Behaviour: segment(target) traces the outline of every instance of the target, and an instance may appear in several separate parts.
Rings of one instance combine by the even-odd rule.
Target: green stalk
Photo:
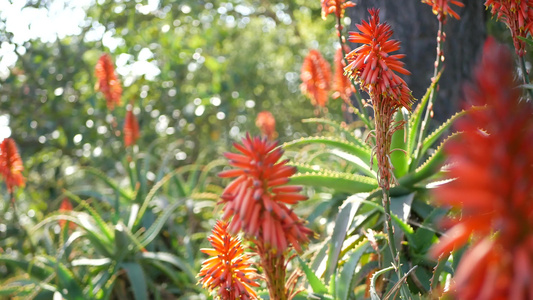
[[[531,82],[530,81],[525,62],[525,60],[524,56],[519,56],[520,65],[522,72],[524,84],[529,85],[530,85]],[[526,88],[526,89],[531,100],[533,100],[533,90],[529,88]]]
[[[423,153],[421,153],[422,147],[422,142],[424,138],[427,133],[429,119],[433,109],[433,104],[437,96],[437,85],[435,85],[431,91],[423,121],[422,121],[417,144],[416,149],[414,153],[414,162],[417,166]],[[443,49],[445,35],[444,32],[444,25],[442,21],[439,21],[439,28],[437,36],[437,50],[434,73],[432,80],[435,80],[441,71],[443,67],[444,56]]]
[[[355,88],[355,92],[352,94],[354,95],[360,110],[353,106],[351,102],[347,104],[352,108],[354,112],[365,124],[369,129],[373,129],[372,122],[368,118],[365,111],[365,107],[362,100],[362,97],[359,92],[359,87],[351,77],[350,81]],[[346,65],[348,65],[348,61],[347,61],[345,52],[344,47],[345,42],[342,35],[342,30],[343,26],[340,17],[336,15],[337,27],[337,32],[339,39],[340,45],[344,60]]]

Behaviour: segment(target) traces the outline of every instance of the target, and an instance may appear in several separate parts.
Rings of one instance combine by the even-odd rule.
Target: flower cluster
[[[22,173],[24,169],[22,161],[19,154],[15,143],[13,139],[9,138],[5,138],[0,144],[0,173],[5,180],[8,192],[12,193],[15,186],[24,187],[25,183],[25,179]]]
[[[475,71],[474,83],[465,87],[465,97],[474,105],[482,107],[471,110],[468,115],[456,123],[456,130],[462,132],[458,140],[452,140],[445,149],[454,163],[450,170],[450,175],[455,180],[435,190],[435,197],[442,204],[461,209],[461,219],[450,222],[454,225],[432,250],[433,257],[463,246],[472,238],[473,245],[463,256],[455,276],[455,289],[458,299],[529,299],[533,298],[533,209],[533,109],[530,104],[520,100],[520,91],[513,80],[513,59],[507,48],[490,39],[485,44],[481,63]]]
[[[335,14],[337,18],[342,18],[344,15],[345,9],[349,7],[353,7],[356,5],[354,2],[346,0],[321,0],[322,10],[322,19],[326,19],[329,14],[331,13]]]
[[[413,99],[411,92],[404,80],[395,73],[410,74],[403,66],[403,62],[398,60],[404,57],[403,54],[389,54],[400,49],[400,42],[390,39],[393,33],[389,24],[379,22],[379,9],[370,9],[370,18],[368,22],[363,21],[355,26],[360,32],[350,32],[349,41],[356,43],[362,43],[363,45],[355,49],[346,56],[349,64],[343,69],[360,84],[361,88],[369,94],[374,109],[375,121],[375,143],[374,152],[377,158],[379,170],[379,185],[387,191],[394,180],[390,158],[390,148],[392,135],[402,124],[392,122],[394,113],[402,107],[411,110]]]
[[[140,137],[139,129],[139,125],[137,120],[133,112],[133,105],[130,104],[128,109],[127,110],[124,122],[123,135],[124,133],[124,141],[125,147],[128,147],[134,145],[139,137]]]
[[[440,22],[445,23],[447,14],[456,19],[460,20],[460,16],[450,7],[450,4],[453,4],[459,7],[464,7],[464,3],[459,0],[422,0],[422,3],[425,3],[433,7],[432,8],[433,14],[437,15]]]
[[[228,219],[233,216],[229,226],[229,232],[235,233],[241,230],[249,237],[281,254],[291,245],[297,250],[301,251],[300,243],[306,243],[312,231],[305,227],[302,220],[286,205],[293,204],[308,198],[300,193],[302,187],[287,185],[289,179],[296,171],[295,167],[287,166],[287,160],[278,162],[284,151],[280,148],[276,148],[277,144],[264,138],[246,136],[243,140],[243,144],[234,144],[235,148],[242,154],[230,153],[225,153],[230,165],[236,168],[219,173],[219,177],[238,177],[224,189],[222,198],[225,203],[223,219]]]
[[[244,250],[239,239],[230,235],[227,230],[228,223],[218,220],[212,231],[212,235],[208,239],[214,249],[201,249],[200,251],[212,256],[202,263],[202,268],[198,276],[202,277],[199,281],[204,287],[210,290],[218,289],[218,296],[222,299],[257,299],[257,295],[251,287],[256,287],[260,285],[253,280],[258,276],[255,269],[251,267],[250,256],[244,253]]]
[[[334,98],[341,98],[346,102],[350,102],[350,96],[354,90],[354,86],[351,84],[350,79],[346,76],[344,76],[344,67],[347,67],[345,62],[343,53],[342,48],[338,48],[334,60],[335,68],[333,90],[335,91],[332,96]],[[350,50],[348,46],[344,45],[344,52],[348,53]]]
[[[272,140],[277,137],[277,133],[275,128],[276,124],[276,122],[274,116],[268,111],[262,111],[258,113],[255,124],[260,130],[262,134],[262,135],[266,136],[269,140]]]
[[[120,82],[116,76],[114,68],[113,63],[109,54],[103,54],[99,59],[95,67],[95,75],[98,80],[96,84],[95,89],[100,91],[103,93],[106,100],[108,109],[113,110],[116,105],[120,105],[121,101],[122,89]]]
[[[371,96],[372,100],[383,97],[387,98],[396,103],[410,110],[412,102],[411,92],[404,80],[395,73],[396,72],[407,75],[411,74],[407,70],[403,68],[404,63],[398,60],[406,56],[402,54],[389,54],[400,49],[400,42],[395,40],[390,39],[393,33],[389,24],[384,23],[380,23],[379,13],[379,9],[369,9],[370,14],[370,18],[368,22],[363,20],[361,24],[355,25],[360,32],[350,32],[348,40],[354,43],[364,44],[350,52],[346,57],[349,63],[344,70],[360,84],[362,88]]]
[[[488,9],[490,6],[492,15],[506,24],[510,29],[516,52],[519,56],[523,56],[526,52],[525,47],[525,42],[519,39],[519,37],[527,37],[527,35],[532,33],[533,25],[533,0],[486,0],[485,5]]]
[[[301,77],[302,83],[301,87],[302,93],[309,96],[313,105],[318,105],[324,108],[328,100],[328,93],[331,88],[331,73],[329,64],[322,56],[318,50],[311,50],[304,60],[301,71]]]

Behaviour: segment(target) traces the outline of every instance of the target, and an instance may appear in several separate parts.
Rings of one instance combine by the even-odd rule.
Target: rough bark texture
[[[393,38],[402,41],[400,53],[408,54],[403,60],[406,64],[406,69],[410,71],[412,75],[404,78],[413,92],[414,98],[419,99],[423,96],[431,81],[434,70],[434,63],[436,55],[436,37],[438,29],[438,18],[433,14],[429,5],[423,3],[419,0],[359,0],[356,7],[346,10],[352,21],[349,31],[355,31],[355,25],[362,19],[368,20],[368,9],[373,7],[380,8],[380,21],[389,23],[394,31]],[[439,96],[434,106],[435,119],[441,123],[461,108],[459,102],[462,92],[462,84],[470,77],[472,68],[477,60],[486,37],[485,22],[485,9],[482,1],[472,0],[464,0],[465,8],[452,8],[462,17],[459,21],[449,17],[445,26],[447,37],[444,49],[445,59],[444,63],[445,69],[440,82]],[[357,45],[349,43],[352,49]]]

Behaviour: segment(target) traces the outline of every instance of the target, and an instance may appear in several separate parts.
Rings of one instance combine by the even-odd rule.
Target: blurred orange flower
[[[276,122],[274,116],[268,111],[263,111],[259,113],[258,114],[256,120],[256,125],[260,130],[262,134],[266,136],[269,140],[271,140],[277,137],[277,133],[275,129]]]
[[[344,15],[345,9],[348,7],[353,7],[356,5],[354,2],[345,0],[321,0],[322,8],[322,17],[324,20],[327,18],[328,14],[333,13],[338,17],[336,18],[342,18]]]
[[[296,173],[296,168],[286,165],[288,160],[277,162],[283,154],[283,149],[277,148],[277,143],[269,141],[265,138],[251,137],[247,134],[242,144],[233,144],[241,154],[231,153],[225,153],[230,165],[236,168],[219,173],[219,177],[238,177],[224,189],[222,197],[225,204],[223,218],[227,220],[232,217],[229,227],[231,234],[241,230],[248,236],[267,246],[277,250],[279,254],[283,253],[291,244],[297,251],[301,251],[300,243],[308,243],[308,236],[313,232],[303,225],[304,221],[299,218],[292,210],[288,208],[286,204],[295,204],[308,198],[300,193],[302,187],[285,185],[289,182],[289,177]]]
[[[446,15],[449,15],[456,19],[460,20],[460,16],[450,7],[450,4],[453,4],[459,7],[464,7],[464,4],[459,0],[422,0],[422,3],[425,3],[433,7],[432,8],[433,14],[437,15],[440,22],[445,23],[446,19]]]
[[[103,93],[106,100],[108,109],[113,110],[116,105],[120,105],[121,101],[122,89],[120,82],[116,76],[113,64],[110,55],[106,53],[101,56],[98,61],[95,67],[95,74],[98,81],[95,86],[95,89]]]
[[[311,50],[304,60],[301,71],[301,77],[302,83],[301,87],[302,93],[306,95],[310,98],[313,105],[317,106],[325,107],[328,100],[328,93],[331,88],[330,82],[331,82],[331,71],[330,65],[322,56],[318,50]]]
[[[396,72],[407,75],[411,73],[403,68],[404,63],[399,60],[405,56],[404,54],[389,54],[400,49],[400,42],[389,38],[394,34],[391,28],[387,23],[380,23],[379,14],[379,9],[369,9],[370,14],[370,18],[368,22],[363,20],[361,24],[356,24],[357,29],[361,32],[350,32],[348,40],[354,43],[362,43],[363,45],[350,52],[346,57],[349,63],[344,70],[353,77],[360,83],[362,88],[374,99],[382,96],[410,110],[413,100],[410,90],[404,80],[395,73]]]
[[[340,97],[342,99],[346,102],[350,102],[350,96],[354,90],[354,87],[351,82],[348,76],[344,76],[344,68],[346,65],[344,58],[342,49],[340,48],[336,51],[334,62],[335,66],[335,70],[333,87],[334,93],[332,96],[335,99]],[[344,44],[344,50],[347,54],[350,50],[350,48]]]
[[[228,223],[218,220],[212,231],[212,235],[208,239],[215,249],[201,249],[200,251],[209,255],[212,257],[203,262],[198,277],[202,277],[199,281],[203,286],[211,291],[218,288],[218,296],[222,299],[257,299],[257,295],[251,287],[259,287],[258,283],[254,281],[258,276],[255,269],[251,267],[250,256],[244,253],[244,250],[239,239],[230,235],[227,231]]]
[[[452,222],[453,226],[431,251],[434,257],[465,245],[472,236],[472,246],[462,258],[456,273],[454,289],[458,299],[533,299],[533,191],[533,109],[529,103],[520,100],[520,91],[513,79],[513,58],[507,48],[490,39],[485,44],[481,63],[475,70],[473,84],[465,86],[465,96],[472,104],[483,108],[473,109],[462,119],[456,123],[456,130],[461,132],[460,139],[450,141],[446,149],[453,164],[450,170],[450,177],[456,179],[436,190],[434,194],[439,203],[461,209],[461,218]]]
[[[533,25],[533,0],[486,0],[484,5],[488,8],[491,7],[491,13],[499,20],[505,23],[509,28],[511,32],[516,52],[519,56],[523,56],[526,52],[525,47],[525,42],[519,39],[519,37],[525,38],[532,33]]]
[[[125,147],[128,147],[134,145],[139,137],[140,137],[140,133],[138,121],[133,112],[133,107],[130,103],[130,106],[127,110],[124,122],[124,126],[123,130]]]
[[[19,154],[15,143],[13,139],[9,138],[5,138],[0,144],[0,173],[3,177],[6,183],[7,188],[9,193],[13,192],[13,188],[16,186],[23,187],[25,186],[25,179],[22,173],[24,169],[22,161]]]
[[[61,203],[60,205],[59,212],[68,212],[72,211],[73,207],[68,198],[64,198]],[[63,229],[67,222],[67,220],[59,220],[59,224],[62,229]],[[70,229],[74,229],[76,226],[77,225],[72,222],[69,222],[69,227]]]

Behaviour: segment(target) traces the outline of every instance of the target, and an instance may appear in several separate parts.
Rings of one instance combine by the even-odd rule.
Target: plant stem
[[[431,91],[423,121],[422,121],[417,144],[414,156],[415,165],[417,165],[423,153],[421,153],[422,146],[422,142],[427,132],[429,119],[433,112],[433,104],[438,95],[437,91],[438,87],[436,84]],[[432,80],[436,80],[437,77],[443,66],[444,57],[443,48],[445,37],[444,29],[444,25],[442,21],[439,21],[439,27],[437,35],[437,52],[436,56],[434,74]]]
[[[369,129],[373,129],[372,124],[369,120],[366,113],[364,104],[363,103],[361,94],[359,92],[359,87],[351,77],[350,81],[355,88],[353,94],[355,98],[360,109],[355,108],[351,102],[348,104],[353,108],[354,112],[365,124]],[[346,66],[349,64],[346,58],[346,53],[344,48],[345,42],[342,35],[342,30],[343,28],[341,18],[338,16],[336,16],[337,26],[337,32],[344,61]]]
[[[286,276],[285,263],[285,256],[281,253],[277,253],[277,251],[269,247],[267,248],[261,241],[255,245],[257,245],[257,252],[260,258],[260,264],[262,267],[264,272],[270,299],[283,300],[287,300],[287,292],[285,288],[285,280]]]
[[[524,56],[519,56],[520,65],[522,72],[524,84],[525,84],[529,85],[531,83],[529,78],[529,74],[528,74],[525,62],[525,60]],[[531,100],[533,100],[533,90],[529,88],[526,88],[526,89]]]
[[[383,200],[383,204],[385,212],[386,225],[387,229],[387,238],[391,255],[393,261],[393,265],[396,271],[397,276],[399,282],[403,277],[403,273],[401,268],[400,255],[397,249],[395,244],[393,227],[390,208],[390,200],[389,191],[383,188],[382,187]],[[400,289],[401,293],[405,299],[409,299],[410,294],[405,285],[400,283]]]

